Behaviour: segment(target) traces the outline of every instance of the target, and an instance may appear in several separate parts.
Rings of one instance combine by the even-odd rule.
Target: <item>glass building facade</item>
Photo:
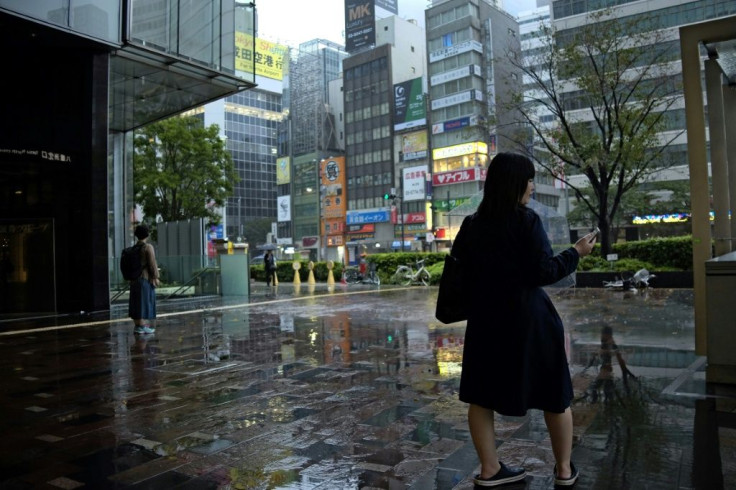
[[[282,98],[280,94],[255,89],[227,97],[225,103],[225,124],[224,131],[235,168],[240,179],[235,185],[233,195],[229,200],[226,209],[227,237],[242,236],[242,227],[247,222],[260,219],[276,220],[276,164],[278,131],[282,116]]]

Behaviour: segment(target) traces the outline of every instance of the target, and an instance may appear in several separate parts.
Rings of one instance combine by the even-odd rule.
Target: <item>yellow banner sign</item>
[[[288,46],[277,44],[262,39],[256,38],[254,43],[253,36],[243,32],[235,32],[235,69],[241,71],[252,73],[254,62],[256,75],[279,80],[283,80],[284,65],[288,60]]]

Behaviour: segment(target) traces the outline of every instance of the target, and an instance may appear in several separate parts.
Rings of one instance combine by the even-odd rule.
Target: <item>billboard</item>
[[[290,161],[289,157],[282,157],[276,159],[276,178],[277,184],[286,184],[290,183]]]
[[[401,162],[426,158],[428,154],[428,139],[426,131],[422,130],[404,134],[401,135],[400,160]]]
[[[426,109],[422,87],[422,77],[400,83],[394,85],[394,130],[397,131],[419,126],[426,125]]]
[[[375,44],[375,21],[374,0],[345,0],[345,27],[346,51],[350,53],[361,48]]]
[[[290,195],[283,196],[277,196],[277,222],[286,222],[291,221],[291,202]]]
[[[251,73],[255,62],[255,67],[256,75],[278,80],[283,79],[285,65],[288,64],[288,47],[257,38],[255,39],[255,43],[252,35],[242,32],[236,31],[235,36],[235,70]]]
[[[402,170],[403,186],[403,200],[406,201],[422,200],[426,198],[426,178],[428,171],[427,165],[422,165],[420,166],[405,168]]]
[[[375,12],[376,18],[384,18],[388,17],[392,15],[398,15],[398,9],[397,0],[375,0]]]
[[[338,218],[344,218],[347,211],[347,201],[345,193],[345,157],[336,157],[323,160],[320,163],[320,191],[322,211],[322,215],[325,219]]]

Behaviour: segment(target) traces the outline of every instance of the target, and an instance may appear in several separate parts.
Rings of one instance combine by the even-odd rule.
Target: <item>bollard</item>
[[[309,260],[308,265],[309,271],[308,280],[308,284],[312,285],[316,284],[316,282],[313,270],[314,268],[314,262]]]
[[[297,285],[302,283],[301,282],[299,274],[299,271],[301,267],[301,263],[297,261],[294,261],[292,265],[292,266],[294,270],[294,275],[293,284]]]
[[[327,263],[328,272],[327,283],[329,285],[334,285],[335,283],[333,271],[334,266],[334,262],[332,260],[328,260]]]

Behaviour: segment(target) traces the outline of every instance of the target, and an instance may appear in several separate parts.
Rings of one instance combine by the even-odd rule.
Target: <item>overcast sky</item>
[[[295,46],[302,42],[317,38],[321,38],[343,44],[344,14],[344,0],[256,0],[259,19],[258,36],[268,40]],[[420,25],[424,26],[424,11],[431,2],[427,0],[398,0],[399,17],[407,19],[416,19]],[[536,0],[504,0],[505,8],[511,15],[517,15],[521,11],[530,10],[536,8]]]

